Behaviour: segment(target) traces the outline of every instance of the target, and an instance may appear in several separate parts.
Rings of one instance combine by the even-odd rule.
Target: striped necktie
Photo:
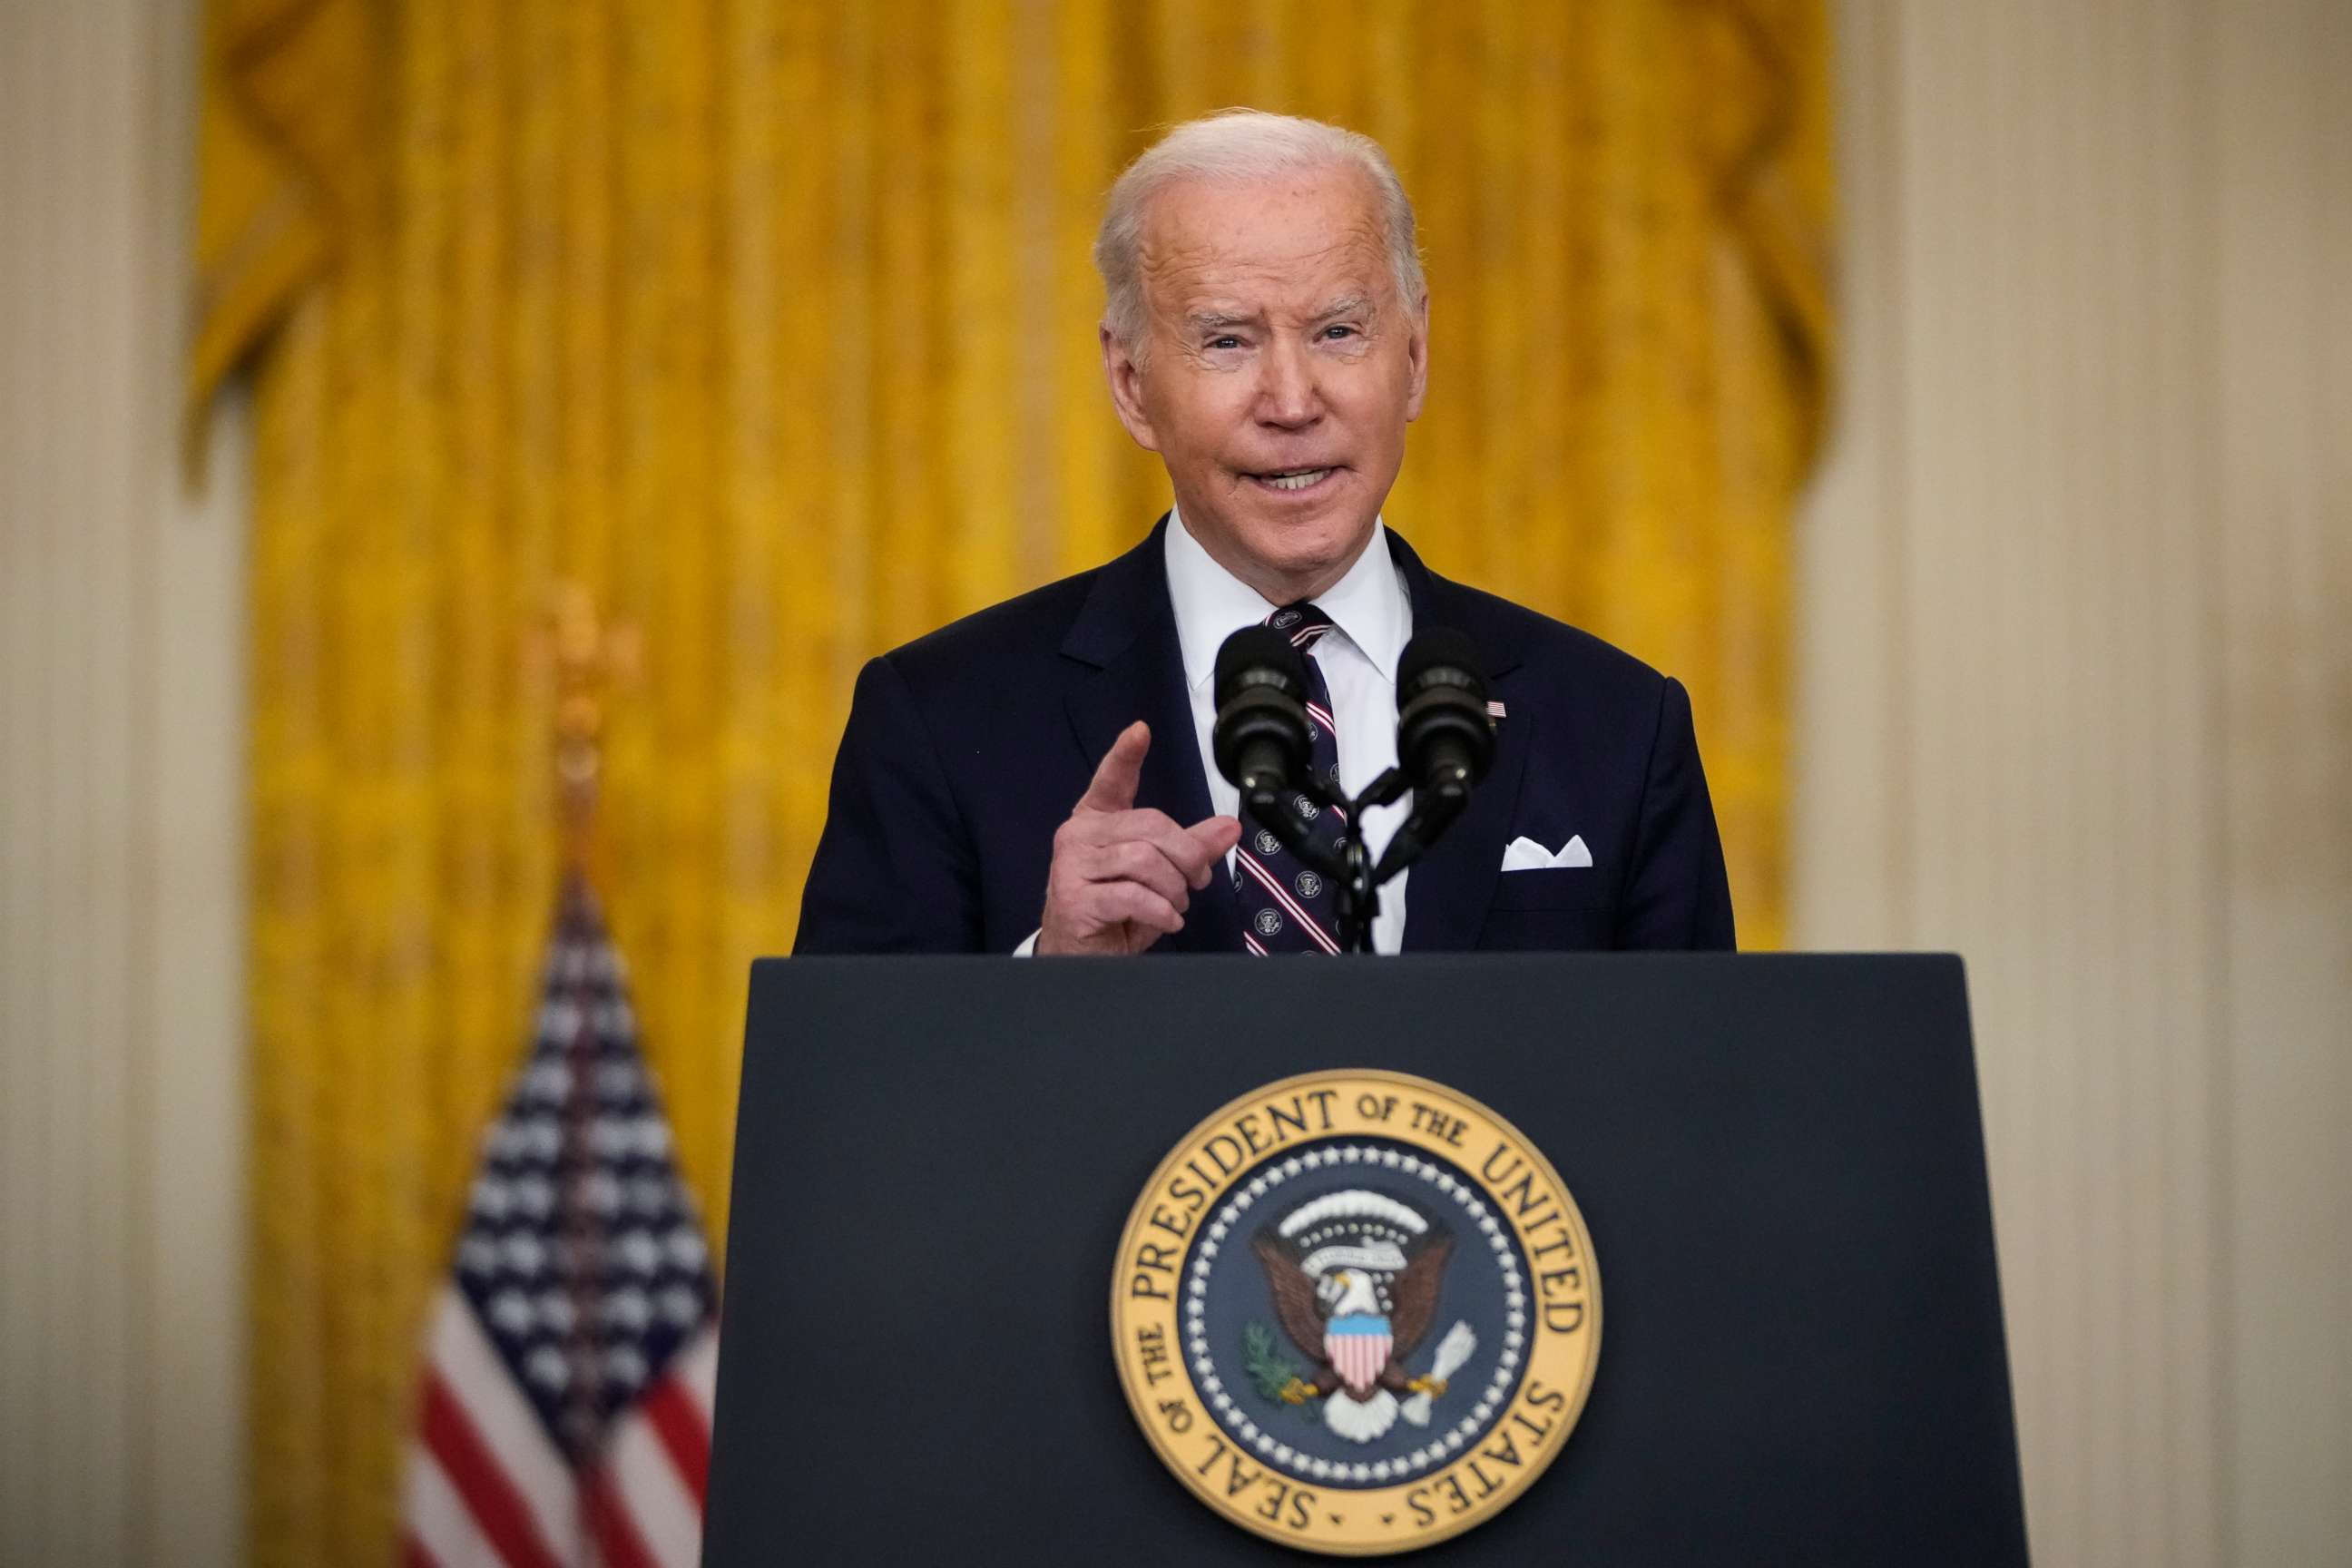
[[[1326,877],[1304,864],[1244,804],[1240,817],[1244,832],[1234,858],[1234,879],[1243,917],[1244,949],[1260,956],[1293,952],[1339,952],[1336,923],[1336,894]],[[1332,700],[1313,649],[1334,624],[1312,603],[1300,602],[1276,611],[1265,624],[1287,635],[1302,653],[1306,674],[1312,768],[1336,794],[1339,768]],[[1303,794],[1295,801],[1316,842],[1336,850],[1344,844],[1349,824],[1340,807],[1320,807]]]

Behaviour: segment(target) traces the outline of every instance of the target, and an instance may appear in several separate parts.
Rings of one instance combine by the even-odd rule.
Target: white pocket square
[[[1503,871],[1574,868],[1591,868],[1593,864],[1591,854],[1580,835],[1570,837],[1555,855],[1533,839],[1523,836],[1517,838],[1507,847],[1501,868]]]

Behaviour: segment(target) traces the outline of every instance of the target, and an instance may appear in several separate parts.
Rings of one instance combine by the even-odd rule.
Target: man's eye
[[[1342,324],[1334,324],[1326,328],[1323,336],[1328,339],[1357,336],[1356,330],[1351,326]]]
[[[1218,336],[1211,340],[1207,346],[1212,349],[1219,349],[1236,348],[1240,346],[1240,340],[1233,335],[1227,334]]]

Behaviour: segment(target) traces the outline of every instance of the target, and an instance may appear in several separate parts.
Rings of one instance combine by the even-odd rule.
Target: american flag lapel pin
[[[1496,720],[1504,719],[1507,715],[1505,703],[1497,700],[1489,700],[1486,703],[1486,710],[1490,718]]]

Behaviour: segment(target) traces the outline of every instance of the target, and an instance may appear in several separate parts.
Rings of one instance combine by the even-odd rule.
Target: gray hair
[[[1371,182],[1383,221],[1390,263],[1398,296],[1408,310],[1417,308],[1426,289],[1413,207],[1385,153],[1373,139],[1327,122],[1235,107],[1176,125],[1129,165],[1111,188],[1092,255],[1108,290],[1104,323],[1118,342],[1140,362],[1145,324],[1139,256],[1146,209],[1151,198],[1168,186],[1187,180],[1237,184],[1335,167],[1358,169]]]

